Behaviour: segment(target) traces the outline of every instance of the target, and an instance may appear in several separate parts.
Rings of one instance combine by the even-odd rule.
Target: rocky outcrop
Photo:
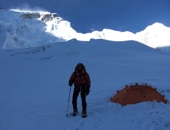
[[[20,17],[24,19],[39,19],[44,22],[50,21],[56,18],[57,18],[57,14],[55,13],[43,13],[45,14],[41,13],[42,14],[38,13],[23,13],[25,14],[21,14]],[[59,20],[59,17],[58,18]]]
[[[36,19],[40,18],[41,15],[38,13],[24,13],[26,14],[21,14],[20,17],[24,19]]]
[[[55,13],[51,13],[49,14],[41,14],[41,20],[45,22],[53,20],[55,18],[57,18],[57,14]]]

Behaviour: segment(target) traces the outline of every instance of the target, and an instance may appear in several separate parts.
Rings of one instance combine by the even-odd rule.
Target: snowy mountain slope
[[[5,24],[0,23],[2,27],[6,28],[6,34],[5,41],[2,47],[7,49],[14,48],[31,47],[46,44],[58,42],[63,40],[62,38],[56,37],[48,33],[48,30],[47,25],[44,21],[46,20],[48,16],[53,18],[55,14],[51,14],[44,12],[42,14],[36,13],[28,13],[26,14],[17,12],[10,12],[2,11],[1,14],[5,15],[5,17],[10,15],[12,17],[4,18],[3,17],[3,22],[4,20]],[[58,17],[57,21],[61,21],[60,17],[59,19]],[[39,20],[37,19],[41,19],[42,21],[42,22]],[[60,26],[60,24],[57,25]]]
[[[102,40],[92,40],[89,42],[82,42],[74,40],[66,42],[62,42],[51,45],[33,48],[24,49],[4,50],[0,50],[0,61],[1,65],[0,70],[0,120],[0,130],[35,130],[40,129],[47,130],[51,129],[56,130],[73,130],[77,129],[86,130],[92,130],[96,129],[101,130],[105,129],[109,130],[118,129],[126,130],[133,129],[147,130],[151,129],[158,130],[162,129],[166,130],[170,130],[170,120],[168,115],[170,114],[170,105],[161,103],[146,102],[133,105],[129,105],[122,108],[119,104],[108,102],[113,93],[118,89],[128,83],[137,82],[143,82],[148,83],[156,87],[166,95],[169,100],[170,98],[169,78],[170,74],[169,68],[170,62],[170,58],[169,54],[148,47],[142,44],[133,41],[123,42],[114,42]],[[88,106],[87,108],[88,116],[85,120],[78,116],[74,118],[70,117],[66,117],[66,111],[69,91],[68,80],[75,67],[78,62],[83,62],[90,75],[92,83],[91,86],[91,91],[87,99]],[[81,100],[79,96],[78,101],[78,109],[81,114]],[[72,106],[70,100],[69,109],[69,113],[72,112]],[[73,86],[71,93],[72,95]]]
[[[169,27],[165,27],[163,24],[157,23],[154,24],[149,26],[144,30],[135,34],[132,33],[128,31],[124,32],[121,32],[109,29],[104,29],[101,31],[96,31],[89,33],[84,33],[86,34],[76,32],[71,26],[70,22],[66,21],[54,13],[45,12],[41,11],[31,11],[13,10],[9,11],[1,10],[0,15],[2,16],[0,19],[0,27],[3,28],[2,32],[0,36],[2,39],[2,48],[7,49],[13,48],[34,47],[46,44],[52,44],[58,42],[68,41],[72,39],[76,39],[80,41],[90,41],[90,39],[101,39],[113,41],[121,41],[134,40],[142,43],[153,48],[158,48],[169,52],[170,41],[169,36],[170,38],[170,29]]]
[[[170,46],[169,42],[170,44],[170,28],[166,27],[163,24],[157,23],[153,24],[152,26],[148,26],[145,30],[140,32],[136,34],[136,40],[149,46],[153,48],[169,47]]]

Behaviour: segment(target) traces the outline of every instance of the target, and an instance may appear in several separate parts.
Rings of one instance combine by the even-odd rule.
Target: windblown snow
[[[0,13],[1,17],[0,18],[0,29],[1,45],[3,49],[22,48],[37,47],[46,44],[51,44],[59,42],[63,42],[68,41],[72,39],[76,39],[80,41],[89,41],[92,39],[102,39],[112,41],[127,41],[131,40],[139,42],[153,48],[157,48],[169,52],[170,50],[170,28],[165,26],[160,23],[155,23],[149,26],[144,30],[135,34],[129,31],[123,32],[118,31],[109,29],[104,29],[101,31],[95,31],[83,34],[83,33],[78,32],[71,27],[71,23],[65,20],[59,16],[55,13],[46,12],[42,11],[28,11],[12,9],[8,11],[6,10],[1,10]]]

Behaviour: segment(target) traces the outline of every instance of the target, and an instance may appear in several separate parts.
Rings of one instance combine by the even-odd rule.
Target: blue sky
[[[108,28],[120,31],[130,31],[134,32],[134,33],[142,30],[147,26],[156,22],[160,22],[167,26],[170,26],[170,14],[169,16],[170,8],[170,0],[49,0],[15,0],[17,1],[9,0],[4,0],[7,2],[0,2],[0,5],[5,8],[25,7],[25,5],[27,5],[31,8],[36,8],[38,7],[48,11],[57,13],[63,18],[71,22],[72,27],[76,30],[76,31],[85,33],[86,32],[90,32],[93,30],[101,30],[104,28]]]

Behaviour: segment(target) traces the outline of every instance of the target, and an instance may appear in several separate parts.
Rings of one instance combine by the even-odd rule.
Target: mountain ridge
[[[76,39],[79,41],[90,41],[90,39],[102,39],[112,41],[125,41],[134,40],[146,45],[155,49],[156,48],[169,52],[170,50],[169,45],[170,47],[170,28],[165,26],[161,23],[156,22],[153,24],[148,26],[143,30],[134,34],[133,32],[127,31],[122,32],[114,30],[104,28],[102,31],[95,31],[87,33],[82,33],[78,32],[71,27],[71,23],[70,22],[65,20],[61,17],[56,14],[58,13],[53,13],[42,11],[28,11],[20,10],[12,9],[14,10],[7,11],[3,10],[1,13],[2,19],[0,19],[0,25],[2,29],[3,27],[1,35],[6,36],[5,38],[0,41],[3,43],[2,48],[5,49],[19,48],[28,47],[33,47],[40,46],[44,44],[52,44],[58,42],[64,42],[68,41],[72,39]],[[11,17],[13,18],[11,21]]]

